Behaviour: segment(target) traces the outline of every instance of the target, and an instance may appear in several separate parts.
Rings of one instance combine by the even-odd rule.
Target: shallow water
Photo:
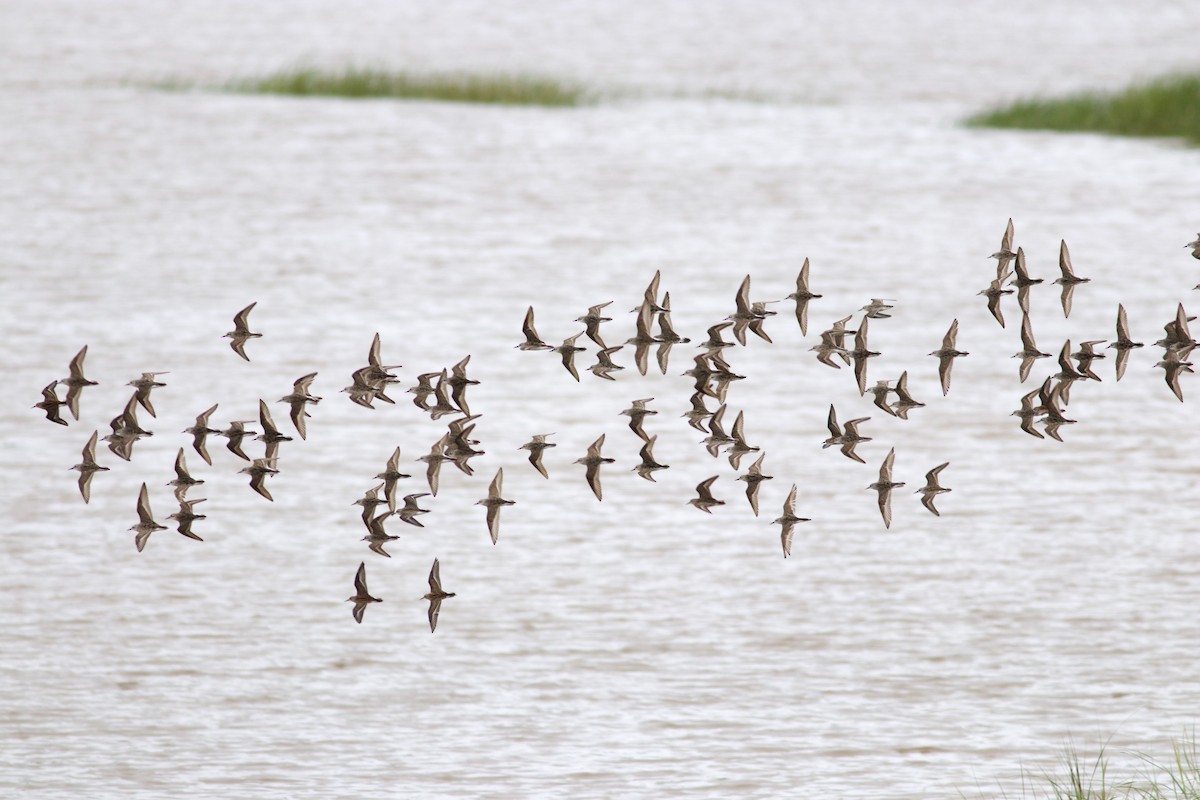
[[[1034,291],[1034,327],[1042,349],[1111,335],[1117,301],[1125,303],[1136,338],[1152,343],[1200,274],[1182,246],[1197,230],[1196,151],[1158,142],[960,129],[955,120],[995,97],[1125,82],[1193,59],[1178,3],[1138,11],[1122,3],[1007,6],[824,4],[782,18],[770,3],[627,3],[563,10],[540,5],[242,4],[1,3],[0,288],[5,337],[1,494],[10,524],[0,543],[0,789],[26,797],[598,796],[927,797],[1016,785],[1022,766],[1050,764],[1066,739],[1157,752],[1195,720],[1194,644],[1199,636],[1195,412],[1169,394],[1149,348],[1134,353],[1125,380],[1075,386],[1065,445],[1026,437],[1009,414],[1051,364],[1016,382],[1017,306],[1001,331],[980,299],[1006,218],[1012,216],[1035,275],[1051,278],[1062,237],[1087,284],[1064,321],[1053,286]],[[676,347],[671,374],[574,383],[550,355],[513,350],[528,304],[548,341],[571,335],[587,306],[612,299],[609,343],[634,335],[631,309],[658,268],[679,330],[695,340],[729,312],[741,277],[752,273],[754,299],[786,296],[804,257],[812,258],[815,332],[876,297],[896,298],[894,318],[871,322],[872,380],[909,371],[913,392],[928,404],[904,424],[856,395],[851,374],[817,365],[786,308],[729,361],[745,376],[728,394],[771,473],[756,521],[727,462],[709,459],[684,421],[692,345]],[[539,70],[631,91],[624,99],[573,111],[162,93],[141,86],[163,76],[222,77],[301,60]],[[406,382],[472,354],[470,398],[485,451],[473,479],[448,470],[423,531],[394,523],[390,562],[366,551],[353,503],[398,444],[411,465],[445,429],[405,402],[367,412],[339,394],[377,332]],[[270,504],[247,489],[240,462],[215,441],[211,469],[191,453],[203,545],[160,531],[138,555],[127,531],[142,480],[160,522],[172,511],[171,463],[196,413],[219,401],[215,422],[246,418],[316,369],[309,441],[286,444]],[[69,465],[128,398],[125,383],[144,370],[171,370],[131,464],[102,451],[90,506],[81,503]],[[65,429],[41,421],[29,407],[83,343],[89,346],[83,420]],[[657,457],[672,466],[650,485],[631,473],[639,443],[618,414],[634,398],[654,396]],[[864,467],[820,446],[831,401],[842,417],[869,416]],[[897,449],[895,523],[885,532],[868,485],[891,445]],[[963,350],[949,397],[939,397],[933,350],[955,317]],[[491,546],[477,500],[501,466],[508,498],[498,547]],[[597,504],[573,462],[600,433],[606,433],[605,502]],[[806,517],[786,562],[772,520],[793,481]],[[434,637],[419,598],[435,555],[450,592]],[[236,310],[257,299],[247,365],[220,339]],[[356,627],[343,600],[361,559],[379,604]],[[936,519],[910,493],[939,462],[950,461]],[[521,442],[555,430],[546,482],[522,460]],[[725,506],[708,518],[686,504],[696,483],[714,473]],[[708,89],[756,91],[774,100],[750,103],[698,98]]]

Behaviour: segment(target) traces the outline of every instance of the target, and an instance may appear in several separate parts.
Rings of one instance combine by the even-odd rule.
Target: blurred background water
[[[392,3],[0,2],[0,272],[4,534],[0,540],[0,791],[15,797],[780,797],[930,797],[1012,785],[1069,740],[1156,752],[1195,722],[1200,557],[1194,409],[1169,395],[1151,347],[1134,352],[1126,379],[1076,386],[1064,445],[1025,436],[1009,413],[1054,364],[1017,383],[1019,312],[1010,298],[1002,331],[978,298],[1009,216],[1035,276],[1054,278],[1060,238],[1088,283],[1064,321],[1054,286],[1035,288],[1032,317],[1041,349],[1112,335],[1117,302],[1126,305],[1136,339],[1152,343],[1200,275],[1183,246],[1197,231],[1199,153],[1170,142],[961,129],[963,114],[1022,94],[1119,85],[1196,63],[1190,4],[865,2]],[[730,415],[745,410],[747,437],[767,453],[762,517],[754,519],[727,462],[710,460],[685,422],[693,345],[677,346],[669,375],[636,376],[627,350],[617,382],[572,381],[551,354],[514,351],[529,304],[547,341],[573,335],[587,306],[611,300],[610,345],[634,334],[632,308],[658,269],[679,330],[695,341],[730,312],[742,276],[752,274],[754,300],[785,297],[805,256],[812,259],[811,332],[803,339],[785,302],[766,327],[776,341],[731,350]],[[407,403],[362,410],[340,394],[378,331],[405,384],[468,355],[482,450],[474,478],[447,469],[423,531],[394,523],[390,562],[366,551],[354,505],[398,444],[421,491],[420,456],[445,429]],[[610,101],[573,110],[157,92],[148,85],[165,78],[217,81],[299,63],[540,72],[615,91]],[[172,511],[171,464],[196,414],[216,402],[215,427],[248,417],[318,370],[308,441],[285,443],[271,504],[248,489],[239,461],[214,440],[212,468],[190,453],[203,545],[163,530],[138,555],[128,529],[143,480],[160,523]],[[850,371],[822,368],[808,351],[820,330],[876,297],[895,299],[894,318],[871,323],[871,381],[908,371],[923,408],[899,422],[858,396]],[[134,376],[170,369],[130,464],[106,452],[86,507],[70,470],[88,436],[121,410]],[[60,429],[29,408],[82,345],[89,345],[82,420]],[[667,469],[653,485],[632,474],[640,444],[618,412],[639,397],[656,397],[646,426]],[[864,467],[821,447],[830,402],[843,418],[867,415]],[[476,501],[499,466],[511,500],[494,548]],[[897,448],[893,528],[885,532],[869,484],[889,447]],[[940,397],[933,351],[955,317],[962,350],[949,397]],[[786,562],[772,520],[794,481],[803,524]],[[604,503],[595,502],[574,459],[605,432]],[[437,635],[429,636],[421,594],[435,555],[448,591]],[[379,604],[356,626],[344,602],[361,559]],[[246,364],[221,339],[235,311],[257,300]],[[949,460],[936,519],[912,495],[930,467]],[[523,461],[522,442],[553,430],[546,482]],[[685,504],[699,481],[715,473],[722,506],[709,518]]]

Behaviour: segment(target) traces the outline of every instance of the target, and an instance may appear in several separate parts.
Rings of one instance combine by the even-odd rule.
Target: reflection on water
[[[203,794],[318,798],[392,790],[405,796],[706,795],[931,796],[1005,780],[1050,759],[1067,736],[1154,751],[1194,720],[1197,578],[1194,401],[1178,404],[1164,385],[1153,348],[1134,352],[1126,378],[1075,387],[1063,445],[1025,436],[1010,413],[1053,363],[1018,383],[1016,306],[1002,331],[975,293],[987,285],[1003,223],[1011,215],[1034,276],[1053,279],[1063,237],[1086,284],[1064,321],[1054,286],[1035,287],[1032,306],[1039,345],[1112,337],[1117,302],[1125,303],[1136,340],[1153,342],[1198,278],[1184,244],[1196,231],[1195,152],[1160,143],[959,130],[955,118],[993,95],[1114,82],[1193,57],[1171,5],[1146,13],[1120,4],[1028,12],[829,4],[787,16],[747,4],[630,5],[560,11],[459,6],[434,13],[362,2],[339,14],[316,2],[256,9],[128,4],[99,11],[51,3],[9,8],[0,126],[0,276],[6,324],[3,483],[9,526],[1,540],[3,788],[31,797]],[[783,298],[807,256],[816,293],[806,338],[782,305],[766,327],[774,340],[731,349],[730,417],[744,410],[747,438],[767,453],[761,517],[754,518],[727,462],[710,459],[685,421],[692,344],[676,347],[669,373],[574,382],[552,355],[514,350],[528,304],[552,344],[576,332],[586,307],[612,299],[609,343],[634,336],[633,307],[659,268],[678,330],[695,341],[730,312],[742,276],[753,275],[753,300]],[[165,94],[113,83],[187,71],[220,76],[308,57],[399,59],[438,66],[527,66],[651,89],[749,85],[822,105],[647,99],[567,111]],[[449,469],[421,529],[393,524],[390,562],[366,551],[354,501],[398,444],[420,492],[419,456],[445,431],[396,392],[397,404],[366,411],[340,395],[377,332],[406,385],[469,354],[481,455],[473,479]],[[214,441],[212,468],[190,459],[204,497],[203,544],[161,531],[139,555],[132,544],[137,488],[146,480],[159,522],[171,511],[172,461],[197,413],[218,402],[213,428],[246,418],[316,370],[308,440],[285,443],[271,504],[248,489],[241,462]],[[906,424],[858,396],[851,371],[823,368],[809,351],[819,331],[875,297],[894,300],[893,318],[871,322],[871,381],[908,371],[920,408]],[[107,454],[84,507],[70,470],[88,437],[124,406],[132,377],[170,369],[130,464]],[[49,426],[28,407],[85,342],[91,379],[78,425]],[[821,447],[830,402],[844,419],[866,415],[865,467]],[[653,396],[657,484],[636,477],[638,440],[619,411]],[[895,522],[885,532],[869,484],[888,448],[896,447]],[[943,399],[930,353],[956,317],[963,358]],[[510,507],[494,547],[478,501],[501,466]],[[430,637],[421,594],[434,556],[452,592]],[[604,503],[596,503],[575,460],[605,433]],[[801,517],[791,559],[782,560],[775,518],[793,481]],[[344,598],[363,559],[379,604],[356,626]],[[221,340],[235,311],[256,300],[248,364]],[[911,492],[944,460],[939,519]],[[545,480],[518,445],[553,430]],[[707,517],[686,504],[711,474],[723,506]]]

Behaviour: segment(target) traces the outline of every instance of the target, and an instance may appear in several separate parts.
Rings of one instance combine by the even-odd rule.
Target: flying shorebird
[[[515,347],[523,351],[532,350],[552,350],[553,348],[544,342],[538,334],[534,326],[534,310],[532,305],[527,310],[522,327],[522,332],[527,339]]]
[[[733,437],[727,434],[722,426],[726,407],[723,403],[710,418],[708,422],[709,435],[700,442],[705,445],[708,452],[714,458],[718,457],[721,448],[734,442]]]
[[[100,466],[95,459],[95,450],[99,432],[95,430],[82,451],[82,462],[69,469],[79,471],[78,485],[85,504],[90,502],[90,488],[92,479],[96,471],[109,471],[108,467]]]
[[[289,414],[295,428],[302,440],[306,440],[306,419],[309,415],[306,410],[306,404],[318,404],[323,398],[312,395],[310,391],[312,382],[318,373],[314,372],[303,376],[294,382],[292,392],[276,401],[289,404]]]
[[[886,380],[879,380],[872,388],[868,390],[874,397],[873,404],[891,416],[896,416],[897,412],[888,404],[887,397],[890,392],[894,391],[889,385],[890,381]]]
[[[928,510],[936,516],[940,516],[940,512],[936,509],[934,502],[938,494],[951,491],[951,489],[941,486],[939,482],[940,473],[950,464],[946,462],[935,467],[926,474],[926,485],[913,493],[922,495],[921,502]]]
[[[264,401],[259,399],[259,420],[264,432],[257,436],[256,440],[265,442],[265,459],[272,462],[277,456],[280,443],[286,441],[292,441],[292,437],[284,435],[279,431],[270,414],[269,409]]]
[[[614,463],[615,459],[601,457],[601,451],[605,438],[605,434],[601,434],[599,438],[590,445],[584,458],[577,459],[574,463],[585,465],[586,469],[585,475],[588,483],[598,501],[602,500],[602,489],[600,477],[600,465],[607,463]]]
[[[71,360],[69,366],[69,377],[58,382],[67,386],[65,400],[69,410],[75,420],[79,420],[79,400],[83,387],[98,385],[97,382],[88,380],[83,373],[83,364],[88,348],[86,344]]]
[[[611,321],[611,318],[603,317],[600,312],[613,302],[609,301],[589,307],[588,313],[574,320],[585,324],[585,329],[584,333],[596,344],[602,349],[607,348],[606,344],[601,337],[599,331],[599,327],[602,322]]]
[[[235,329],[221,337],[231,339],[230,345],[233,350],[246,361],[250,361],[244,350],[245,343],[252,338],[260,338],[263,334],[250,331],[248,321],[249,314],[256,305],[255,301],[235,314],[234,321]]]
[[[493,545],[497,544],[499,533],[499,514],[502,507],[508,505],[514,505],[516,502],[502,498],[503,469],[499,468],[489,487],[488,496],[475,504],[485,506],[488,528]]]
[[[659,305],[657,297],[661,279],[661,270],[657,270],[644,292],[643,302],[629,311],[632,313],[641,313],[644,309],[649,309],[651,313],[660,313],[665,310],[669,310],[669,302],[664,301],[663,305]]]
[[[821,294],[813,294],[809,289],[809,272],[810,266],[809,259],[806,257],[797,278],[796,291],[788,295],[785,299],[794,299],[796,303],[796,316],[803,337],[807,335],[808,313],[808,304],[813,299],[822,298]]]
[[[413,477],[399,471],[399,462],[401,455],[401,448],[397,446],[388,460],[384,471],[374,476],[374,478],[384,481],[384,491],[390,511],[395,511],[396,503],[396,488],[399,480]]]
[[[1023,248],[1018,247],[1015,262],[1015,277],[1011,284],[1017,288],[1018,303],[1023,313],[1029,314],[1029,301],[1030,287],[1043,283],[1043,279],[1034,279],[1030,277],[1026,267],[1026,260]]]
[[[784,558],[790,557],[795,523],[812,521],[808,518],[801,518],[795,515],[795,504],[797,487],[794,483],[783,505],[783,514],[771,523],[782,525],[781,540]]]
[[[1040,408],[1034,405],[1034,401],[1041,393],[1041,389],[1037,389],[1028,393],[1021,398],[1021,408],[1016,411],[1012,412],[1012,416],[1017,416],[1021,419],[1020,426],[1021,430],[1034,437],[1044,439],[1043,435],[1034,426],[1035,418],[1045,412],[1045,408]]]
[[[243,427],[255,420],[244,420],[230,422],[230,427],[223,431],[219,431],[218,435],[228,438],[227,445],[228,450],[244,460],[251,461],[252,459],[243,452],[241,448],[241,443],[246,436],[257,434],[257,431],[248,430]]]
[[[149,502],[147,486],[143,481],[140,491],[136,507],[140,522],[128,529],[135,531],[135,544],[139,553],[143,550],[150,534],[158,530],[165,530],[167,526],[163,526],[154,521]]]
[[[1157,341],[1153,344],[1163,347],[1167,351],[1180,351],[1180,355],[1185,358],[1198,343],[1191,336],[1188,323],[1197,318],[1193,316],[1188,316],[1182,304],[1178,303],[1175,319],[1167,323],[1163,326],[1165,334],[1164,338]]]
[[[438,489],[441,463],[452,460],[445,452],[449,438],[448,433],[432,445],[429,453],[418,458],[417,460],[425,462],[427,466],[427,480],[432,496],[436,497]]]
[[[733,323],[733,333],[738,343],[742,346],[746,346],[746,332],[751,321],[755,320],[757,316],[752,309],[749,294],[751,278],[748,274],[741,284],[735,297],[736,309],[735,313],[725,318]]]
[[[415,395],[413,401],[414,405],[425,411],[431,410],[428,400],[429,396],[435,394],[436,389],[432,382],[432,378],[436,378],[441,374],[438,372],[430,372],[428,373],[423,373],[417,376],[417,385],[406,390],[407,393],[411,393]],[[553,349],[546,345],[546,350]]]
[[[1115,359],[1116,381],[1120,380],[1126,369],[1130,349],[1143,347],[1143,343],[1133,341],[1130,337],[1127,316],[1122,304],[1119,304],[1116,326],[1117,339],[1107,347],[1116,348],[1118,352]]]
[[[564,340],[561,346],[550,349],[560,354],[563,366],[571,375],[578,382],[580,378],[575,366],[574,359],[575,353],[582,352],[586,349],[575,345],[576,341],[583,332],[580,332]]]
[[[376,386],[367,381],[366,374],[371,370],[369,366],[357,370],[352,373],[352,384],[340,390],[348,394],[352,402],[363,407],[374,409],[373,400],[376,396]]]
[[[759,447],[751,446],[746,442],[744,434],[744,412],[739,410],[731,431],[732,442],[727,454],[730,464],[735,470],[740,468],[740,460],[746,454],[760,451]]]
[[[365,608],[368,604],[382,602],[382,599],[374,597],[370,594],[366,583],[365,562],[361,562],[354,579],[355,594],[345,600],[354,603],[352,614],[356,622],[361,624]]]
[[[435,632],[443,599],[456,596],[456,593],[444,591],[441,582],[439,561],[435,557],[428,580],[430,590],[422,599],[429,600],[428,617],[431,633]]]
[[[707,329],[708,339],[698,346],[710,351],[734,346],[734,343],[723,340],[721,336],[722,331],[732,326],[732,322],[724,321],[714,325]]]
[[[1009,218],[1002,240],[999,250],[988,257],[994,258],[998,260],[997,273],[998,278],[1002,275],[1007,272],[1008,263],[1018,255],[1012,251],[1014,232],[1012,219]]]
[[[467,376],[466,369],[471,357],[468,355],[452,366],[447,382],[450,388],[451,400],[464,415],[472,416],[465,395],[468,385],[478,385],[480,381],[471,379]]]
[[[1089,282],[1091,278],[1081,278],[1074,273],[1069,252],[1064,239],[1060,246],[1059,265],[1062,276],[1053,282],[1061,286],[1061,302],[1065,317],[1069,318],[1072,307],[1073,291],[1078,284]]]
[[[843,318],[831,324],[833,325],[824,333],[829,334],[829,340],[836,349],[838,355],[847,366],[851,364],[851,359],[848,351],[845,346],[845,336],[856,333],[856,331],[847,329],[845,324],[852,319],[852,315]],[[822,338],[824,341],[824,334]]]
[[[1033,364],[1037,359],[1050,357],[1050,354],[1039,350],[1035,341],[1029,315],[1025,312],[1022,319],[1021,334],[1022,350],[1011,357],[1016,358],[1022,358],[1018,375],[1022,383],[1027,379]]]
[[[1185,245],[1185,248],[1192,248],[1192,256],[1197,259],[1200,259],[1200,234],[1197,234],[1197,238],[1193,241]]]
[[[626,340],[625,344],[634,346],[635,363],[640,374],[644,376],[647,374],[649,349],[653,344],[659,344],[660,340],[651,333],[651,321],[652,312],[649,306],[644,304],[637,317],[636,323],[635,336]]]
[[[168,516],[169,519],[173,519],[178,522],[177,531],[185,537],[198,541],[204,540],[192,531],[192,524],[195,520],[206,519],[206,514],[196,514],[192,509],[198,503],[205,502],[205,498],[188,501],[179,496],[177,491],[177,496],[180,506],[179,511]]]
[[[834,332],[826,331],[820,335],[821,342],[809,349],[818,353],[817,360],[824,365],[840,370],[840,366],[832,360],[832,356],[836,354],[845,358],[846,354],[844,347],[837,343]]]
[[[662,309],[658,316],[659,334],[657,338],[660,343],[656,352],[656,360],[662,373],[667,375],[669,354],[673,345],[690,343],[692,339],[679,335],[674,329],[671,318],[670,301],[670,292],[664,294]]]
[[[449,372],[444,368],[440,373],[434,387],[435,403],[427,409],[432,419],[437,420],[446,415],[459,413],[462,411],[454,403],[450,393]]]
[[[751,303],[751,313],[755,316],[748,324],[749,330],[770,344],[774,342],[764,329],[765,321],[767,317],[776,315],[777,312],[768,310],[766,306],[770,303],[780,302],[778,301],[757,301]]]
[[[206,446],[206,439],[209,434],[220,434],[219,430],[208,427],[208,420],[219,405],[215,404],[197,416],[194,426],[190,427],[181,432],[193,434],[193,448],[211,467],[212,461]]]
[[[827,418],[827,427],[830,432],[830,437],[826,439],[823,445],[823,449],[840,444],[843,437],[843,430],[838,422],[835,407],[831,403]]]
[[[871,437],[864,437],[858,433],[858,425],[871,418],[856,418],[845,422],[843,426],[844,431],[840,448],[840,452],[847,457],[860,463],[866,463],[854,450],[859,443],[866,441],[871,441]]]
[[[866,385],[866,374],[867,360],[872,357],[880,356],[879,352],[869,350],[867,343],[869,317],[863,319],[859,328],[856,332],[854,349],[849,354],[854,363],[854,370],[858,387],[860,391],[860,396],[865,395]]]
[[[989,311],[999,324],[1004,329],[1005,323],[1000,304],[1002,296],[1012,294],[1014,290],[1004,288],[1004,283],[1009,277],[1007,273],[1002,276],[992,281],[987,288],[977,293],[988,298],[987,306]]]
[[[429,509],[423,509],[419,507],[419,498],[426,496],[430,496],[429,493],[416,493],[407,495],[403,499],[405,504],[396,512],[403,522],[418,527],[425,527],[416,517],[422,514],[429,513]]]
[[[390,510],[377,516],[371,517],[368,522],[368,534],[360,540],[366,541],[370,550],[385,557],[392,557],[383,549],[387,542],[397,540],[400,536],[388,534],[383,525],[389,517],[394,514]]]
[[[548,434],[539,434],[532,437],[531,441],[517,449],[529,450],[529,462],[543,477],[548,479],[549,476],[543,462],[543,451],[548,448],[556,447],[556,444],[547,442],[545,438],[555,434],[552,433]]]
[[[265,477],[276,475],[279,471],[276,467],[274,459],[259,458],[252,461],[251,465],[240,470],[239,473],[246,473],[251,476],[249,483],[252,489],[269,501],[273,501],[273,498],[265,485]]]
[[[736,479],[746,483],[746,495],[756,518],[759,514],[759,504],[758,500],[760,485],[764,481],[773,479],[773,476],[763,474],[762,465],[766,453],[762,453],[758,458],[749,468],[747,474],[741,475]]]
[[[895,455],[894,447],[892,448],[880,467],[879,479],[866,488],[877,491],[878,495],[878,503],[886,529],[889,528],[892,520],[891,499],[892,489],[904,486],[905,482],[893,482],[892,477],[892,472]]]
[[[52,382],[42,389],[42,400],[32,407],[42,409],[46,414],[46,418],[51,421],[64,426],[68,426],[68,422],[61,417],[59,410],[62,406],[67,405],[66,401],[59,400],[57,396],[56,389],[58,382],[57,380]]]
[[[643,445],[638,453],[642,463],[633,468],[639,476],[651,482],[656,482],[653,476],[653,472],[660,470],[669,468],[669,465],[662,464],[657,462],[653,454],[653,447],[657,439],[657,435],[650,437]]]
[[[928,354],[939,358],[939,376],[944,395],[947,395],[950,386],[952,365],[955,358],[969,355],[969,352],[957,351],[956,346],[956,340],[959,322],[955,319],[945,335],[940,349]]]
[[[381,348],[381,340],[380,333],[375,332],[368,354],[368,364],[364,377],[367,383],[373,386],[382,387],[383,384],[398,382],[398,377],[389,370],[403,367],[403,365],[382,365]],[[385,402],[392,402],[384,397]]]
[[[174,470],[177,477],[166,485],[174,487],[176,499],[182,503],[187,492],[190,487],[196,485],[203,484],[204,480],[198,480],[192,477],[188,471],[185,458],[184,448],[180,447],[174,465]]]
[[[137,404],[135,396],[131,396],[121,414],[113,418],[110,422],[112,433],[101,438],[109,443],[109,450],[128,462],[131,458],[133,444],[141,438],[154,435],[149,431],[143,429],[138,422],[136,412]]]
[[[1067,339],[1058,355],[1058,363],[1061,371],[1050,377],[1059,379],[1058,387],[1064,403],[1069,403],[1070,389],[1074,382],[1084,379],[1083,375],[1076,369],[1070,358],[1071,346],[1071,340]]]
[[[719,500],[714,497],[711,491],[712,484],[720,477],[715,475],[698,484],[696,488],[698,496],[689,500],[688,503],[705,512],[711,514],[711,508],[720,505],[724,505],[725,501]]]
[[[894,390],[898,398],[893,407],[896,416],[901,419],[907,420],[909,411],[914,408],[924,407],[926,404],[916,401],[909,392],[907,381],[907,371],[903,371]]]
[[[381,483],[370,489],[366,490],[363,497],[352,502],[353,505],[360,505],[362,508],[361,517],[365,526],[370,530],[370,522],[374,514],[374,509],[378,506],[387,504],[386,499],[380,499],[379,494],[380,490],[384,488],[384,484]]]
[[[865,319],[882,319],[889,318],[893,315],[883,313],[887,310],[894,308],[894,306],[889,304],[883,299],[872,298],[870,303],[859,310],[866,312]]]
[[[1081,342],[1079,351],[1072,353],[1071,357],[1076,360],[1078,371],[1086,378],[1097,381],[1103,380],[1091,369],[1092,361],[1105,358],[1105,354],[1095,352],[1094,347],[1098,344],[1102,343],[1106,340],[1090,340]]]
[[[1164,359],[1153,365],[1164,370],[1166,383],[1180,402],[1184,400],[1183,394],[1179,382],[1180,373],[1185,371],[1192,372],[1193,363],[1185,360],[1186,356],[1184,350],[1169,350],[1164,354]]]
[[[632,406],[620,412],[619,415],[624,415],[629,417],[629,428],[640,438],[644,441],[650,440],[643,428],[643,422],[645,417],[651,415],[658,415],[657,411],[646,408],[646,404],[655,399],[652,397],[632,401]]]
[[[609,373],[625,369],[625,367],[614,363],[611,358],[612,354],[622,349],[624,345],[618,345],[614,347],[603,348],[597,352],[597,363],[587,367],[596,377],[612,381],[616,381]]]
[[[708,430],[703,425],[702,421],[711,417],[714,414],[708,410],[705,404],[705,395],[701,392],[697,391],[692,394],[690,401],[692,405],[692,409],[681,416],[688,419],[689,425],[700,432],[708,433]]]
[[[1076,423],[1076,420],[1066,418],[1062,412],[1059,403],[1063,396],[1063,385],[1061,381],[1050,386],[1054,378],[1048,378],[1039,391],[1039,397],[1045,414],[1044,427],[1047,435],[1059,442],[1063,440],[1057,430],[1063,425]]]
[[[140,378],[130,381],[127,385],[135,387],[135,396],[138,403],[153,417],[157,416],[150,399],[151,390],[158,387],[166,387],[165,383],[157,382],[156,377],[169,372],[143,372]]]

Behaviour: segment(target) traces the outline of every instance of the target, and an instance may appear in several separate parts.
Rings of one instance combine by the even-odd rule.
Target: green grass
[[[552,78],[520,74],[453,72],[419,72],[368,67],[350,67],[332,69],[302,66],[282,69],[261,77],[236,79],[221,85],[224,90],[243,93],[330,97],[358,99],[381,98],[469,103],[570,107],[584,105],[592,99],[582,86]]]
[[[1172,742],[1172,758],[1164,763],[1141,753],[1126,753],[1142,765],[1135,773],[1114,778],[1110,773],[1110,761],[1103,745],[1094,758],[1083,759],[1073,747],[1068,747],[1061,758],[1057,772],[1044,771],[1039,773],[1026,772],[1019,796],[1023,799],[1044,800],[1200,800],[1200,750],[1193,731],[1188,737]],[[1008,794],[1002,791],[997,797],[1008,798]]]
[[[1114,93],[1086,92],[1060,98],[1019,100],[1007,106],[978,114],[965,120],[968,126],[1105,133],[1126,136],[1153,137],[1180,137],[1194,144],[1200,144],[1200,74],[1178,74],[1164,77]]]

